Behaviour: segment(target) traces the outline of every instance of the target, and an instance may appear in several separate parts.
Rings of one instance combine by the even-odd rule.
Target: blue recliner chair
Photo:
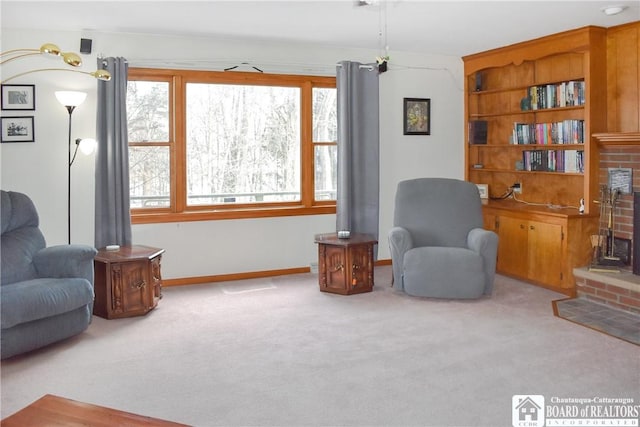
[[[97,252],[95,248],[84,245],[63,245],[45,248],[45,239],[38,227],[40,221],[32,200],[22,193],[1,191],[1,238],[0,313],[1,317],[0,354],[2,359],[42,347],[84,331],[91,322],[94,296],[93,284],[94,276],[94,258]]]
[[[497,257],[498,236],[494,232],[483,230],[482,204],[476,184],[460,180],[444,178],[420,178],[401,182],[397,185],[393,227],[388,234],[392,261],[394,287],[414,296],[441,298],[478,298],[492,293]]]

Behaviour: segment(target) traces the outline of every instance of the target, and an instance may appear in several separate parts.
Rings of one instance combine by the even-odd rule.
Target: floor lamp
[[[0,66],[9,62],[36,55],[42,55],[53,58],[60,57],[64,63],[74,68],[46,68],[34,69],[22,72],[9,77],[3,76],[1,83],[5,83],[16,78],[33,73],[47,71],[68,71],[82,74],[89,75],[99,80],[108,81],[111,79],[111,74],[106,70],[98,70],[90,72],[73,69],[82,66],[82,60],[80,56],[73,52],[62,52],[60,48],[56,45],[51,43],[45,43],[39,49],[33,48],[20,48],[8,50],[0,53]]]
[[[68,217],[68,244],[71,244],[71,176],[72,154],[72,141],[71,137],[72,127],[72,114],[75,108],[81,104],[85,99],[87,95],[85,92],[69,91],[56,91],[55,96],[62,105],[65,106],[69,114],[68,131],[68,172],[67,181],[68,193],[67,197]],[[77,150],[77,143],[76,145],[76,152]],[[73,157],[75,159],[75,152]]]

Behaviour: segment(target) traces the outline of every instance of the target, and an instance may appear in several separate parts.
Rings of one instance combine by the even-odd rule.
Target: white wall
[[[463,177],[463,128],[462,63],[461,58],[394,52],[391,46],[389,71],[380,75],[380,123],[381,169],[379,259],[390,258],[385,236],[392,224],[394,188],[399,180],[424,176]],[[166,248],[162,274],[167,279],[302,267],[318,258],[312,235],[335,230],[335,215],[133,225],[134,243]],[[25,31],[2,28],[2,51],[19,47],[38,47],[45,42],[57,43],[64,51],[78,51],[81,37],[93,39],[93,55],[83,55],[85,71],[95,71],[96,55],[127,57],[131,66],[210,69],[219,70],[246,61],[269,72],[334,75],[336,63],[342,59],[371,63],[377,54],[374,50],[368,51],[215,39],[86,32]],[[66,244],[66,157],[68,113],[55,99],[55,90],[83,90],[89,93],[86,101],[73,112],[73,137],[95,137],[96,83],[92,78],[69,72],[45,72],[22,77],[10,83],[36,84],[36,111],[23,114],[3,111],[3,115],[35,115],[35,143],[3,144],[0,148],[2,189],[25,192],[33,199],[40,213],[41,227],[49,244]],[[72,169],[72,243],[93,244],[94,186],[93,158],[79,156]],[[402,101],[404,97],[431,98],[431,136],[404,136],[402,129]],[[28,69],[59,66],[56,60],[34,57],[2,66],[3,78]]]

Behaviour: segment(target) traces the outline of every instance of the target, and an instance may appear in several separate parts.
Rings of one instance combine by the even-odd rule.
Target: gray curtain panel
[[[127,129],[126,104],[127,76],[128,66],[125,58],[98,58],[98,68],[108,70],[112,76],[111,81],[98,81],[97,130],[98,149],[96,157],[95,180],[95,247],[100,248],[108,245],[117,244],[122,246],[131,244],[132,240],[130,212],[128,144]]]
[[[378,238],[379,220],[379,92],[377,68],[350,61],[341,61],[337,67],[337,81],[338,147],[336,221],[337,230],[348,230],[355,233],[366,233]],[[377,245],[374,254],[377,259]]]

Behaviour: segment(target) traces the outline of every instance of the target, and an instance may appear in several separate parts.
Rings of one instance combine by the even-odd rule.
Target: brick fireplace
[[[588,267],[574,269],[577,296],[596,302],[633,313],[640,314],[640,276],[632,274],[631,267],[622,269],[620,273],[612,273],[590,272]],[[615,134],[594,134],[600,148],[599,185],[608,185],[608,168],[631,168],[633,172],[633,192],[640,192],[640,133],[619,133]],[[640,230],[635,231],[639,234],[634,237],[634,194],[620,195],[614,211],[615,221],[614,233],[616,237],[632,240],[640,239]],[[632,253],[632,258],[637,255]]]
[[[600,185],[608,185],[608,168],[631,168],[633,171],[633,188],[634,192],[640,191],[640,140],[636,146],[608,145],[602,146],[600,150],[600,162],[599,181]],[[614,232],[617,237],[633,240],[633,194],[621,195],[616,205],[615,214],[615,225]]]
[[[624,270],[619,273],[609,273],[591,272],[587,267],[574,269],[574,275],[576,278],[576,288],[577,296],[624,311],[634,313],[640,315],[640,276],[632,274],[629,270]]]

